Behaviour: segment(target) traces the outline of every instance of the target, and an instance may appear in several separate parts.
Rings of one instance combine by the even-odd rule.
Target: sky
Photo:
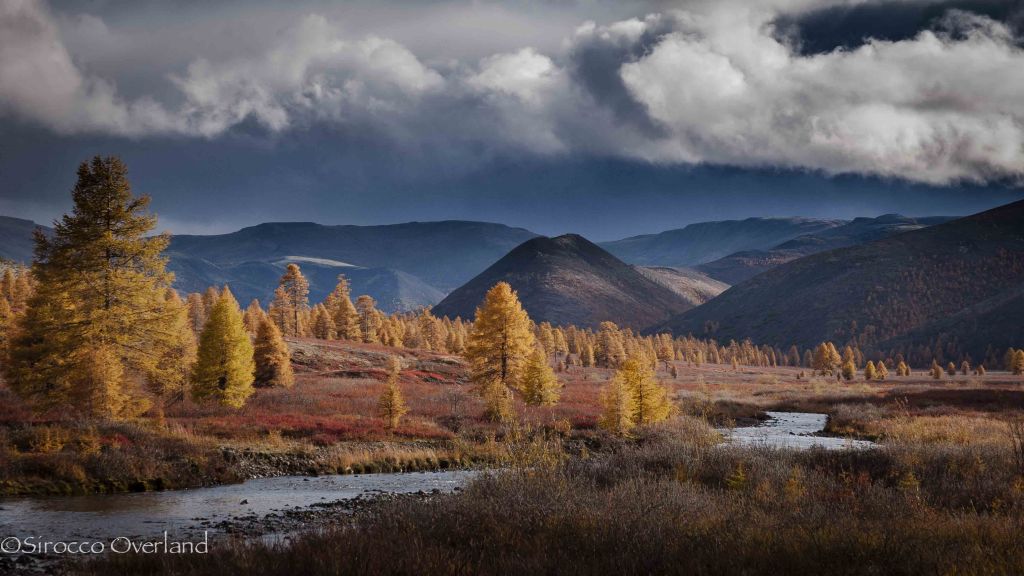
[[[600,241],[676,228],[698,221],[765,216],[857,217],[896,212],[911,215],[965,215],[1024,197],[1024,1],[716,0],[295,1],[289,2],[170,0],[0,0],[0,214],[48,222],[68,210],[76,165],[96,154],[120,156],[127,162],[135,191],[151,195],[162,228],[177,233],[219,233],[266,221],[313,221],[329,224],[375,224],[422,220],[467,219],[499,222],[549,234],[576,232]]]

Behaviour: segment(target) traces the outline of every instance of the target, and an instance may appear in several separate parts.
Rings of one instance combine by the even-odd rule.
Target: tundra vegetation
[[[1024,546],[1018,537],[1024,515],[1024,350],[993,351],[984,358],[933,356],[929,363],[912,365],[907,355],[859,349],[855,342],[823,342],[809,350],[637,332],[605,322],[595,329],[532,322],[511,285],[493,285],[472,318],[437,318],[429,310],[385,315],[368,295],[353,297],[344,275],[324,302],[310,303],[301,267],[289,263],[266,311],[257,300],[242,309],[226,285],[178,295],[161,254],[168,237],[152,234],[157,219],[146,211],[147,198],[132,194],[122,162],[98,157],[80,168],[71,213],[56,224],[52,237],[37,236],[36,258],[30,268],[5,263],[0,274],[0,492],[5,495],[163,489],[241,481],[252,465],[274,462],[272,473],[310,474],[432,469],[497,463],[506,471],[482,476],[457,495],[379,503],[352,519],[340,518],[286,546],[259,541],[224,544],[207,557],[120,556],[68,567],[81,573],[505,573],[509,572],[732,573],[1016,573],[1024,566]],[[875,451],[800,452],[724,445],[716,428],[756,423],[770,410],[826,413],[828,434],[879,441]]]

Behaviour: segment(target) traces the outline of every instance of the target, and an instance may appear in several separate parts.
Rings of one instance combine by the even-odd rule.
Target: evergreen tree
[[[937,380],[942,378],[943,371],[937,361],[933,360],[930,370],[930,374],[931,374],[933,378]]]
[[[487,416],[493,420],[504,421],[511,419],[511,388],[520,388],[525,365],[535,345],[530,319],[522,307],[516,294],[508,283],[499,282],[486,293],[483,303],[477,308],[472,330],[468,340],[465,355],[470,365],[470,376],[476,391],[485,401]]]
[[[1020,375],[1024,374],[1024,348],[1016,351],[1013,362],[1012,373],[1015,375]]]
[[[27,299],[4,364],[5,378],[15,392],[41,409],[58,408],[92,417],[113,418],[131,417],[144,411],[150,404],[139,383],[159,392],[180,370],[165,365],[170,354],[184,346],[176,327],[182,307],[165,297],[174,276],[165,270],[166,260],[161,256],[169,241],[168,235],[149,236],[157,217],[146,212],[150,198],[132,196],[125,165],[116,158],[96,158],[78,168],[78,179],[72,193],[74,210],[55,224],[51,238],[37,231],[33,273],[36,283],[34,294],[26,274],[15,280],[15,300]]]
[[[378,416],[384,419],[386,428],[392,431],[398,427],[401,418],[408,412],[399,385],[401,366],[400,361],[392,356],[389,361],[388,374],[384,390],[378,399]]]
[[[557,403],[560,395],[561,385],[548,363],[548,357],[544,350],[538,346],[534,350],[524,368],[521,387],[524,402],[530,405],[541,406],[551,406]]]
[[[254,357],[255,371],[253,384],[258,387],[269,387],[273,386],[291,388],[294,383],[294,376],[290,361],[290,352],[276,324],[263,316],[258,326],[254,346]]]
[[[956,374],[956,367],[954,363],[952,362],[947,363],[946,372],[951,376],[955,376]]]
[[[240,408],[252,393],[255,368],[253,347],[243,323],[241,310],[229,289],[225,287],[219,298],[210,310],[208,319],[199,340],[198,359],[192,375],[192,397],[197,400],[214,400],[233,408]]]

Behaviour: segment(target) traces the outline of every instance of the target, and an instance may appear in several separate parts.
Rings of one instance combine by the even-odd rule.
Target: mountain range
[[[631,237],[620,240],[600,243],[601,247],[628,263],[646,266],[691,267],[725,257],[740,251],[773,247],[800,236],[818,233],[844,225],[847,221],[793,217],[789,218],[750,218],[746,219],[695,223],[679,229],[670,230],[659,233]]]
[[[679,334],[691,333],[723,340],[749,338],[761,344],[812,346],[823,340],[858,343],[864,350],[897,350],[923,357],[967,353],[977,358],[985,357],[989,347],[1002,348],[1024,342],[1024,200],[978,214],[854,246],[817,253],[775,267],[736,285],[700,307],[685,312],[658,327]]]
[[[579,235],[568,234],[552,238],[540,237],[524,242],[463,286],[452,292],[432,310],[437,316],[472,318],[477,307],[488,290],[500,281],[508,282],[518,293],[520,301],[533,320],[560,325],[573,324],[579,326],[595,327],[604,320],[637,329],[666,320],[671,314],[692,308],[695,304],[674,290],[650,278]]]
[[[328,226],[311,223],[265,223],[223,235],[174,237],[166,253],[180,291],[201,291],[211,285],[230,284],[242,304],[255,297],[266,303],[287,263],[298,262],[310,281],[312,302],[321,300],[333,287],[339,273],[350,279],[353,295],[371,294],[385,311],[402,311],[435,304],[435,314],[471,318],[486,289],[502,279],[513,284],[534,320],[594,327],[605,319],[633,328],[713,337],[720,340],[749,338],[761,344],[812,346],[821,341],[854,342],[866,350],[902,351],[920,358],[966,352],[977,358],[994,348],[1024,344],[1024,201],[965,218],[911,218],[893,214],[849,221],[802,218],[764,218],[695,224],[675,230],[597,245],[575,234],[546,238],[524,229],[488,223],[460,221],[422,222],[375,226]],[[33,221],[0,217],[0,258],[25,262],[31,259]]]
[[[889,214],[873,218],[861,217],[840,225],[792,238],[769,249],[743,250],[713,261],[700,264],[694,268],[713,278],[729,284],[736,284],[779,265],[816,253],[865,243],[902,233],[946,222],[953,218],[946,217],[911,218],[896,214]]]

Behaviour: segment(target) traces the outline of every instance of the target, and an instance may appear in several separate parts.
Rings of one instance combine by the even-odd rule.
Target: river
[[[56,542],[109,540],[121,537],[137,540],[162,536],[165,531],[173,538],[194,538],[208,529],[212,534],[218,532],[217,526],[243,518],[259,520],[269,515],[281,516],[290,511],[381,493],[452,492],[477,472],[470,471],[442,471],[388,474],[337,475],[313,477],[291,476],[254,479],[238,484],[186,490],[121,494],[19,498],[0,500],[0,539],[13,536],[23,540],[27,537]]]
[[[729,442],[736,444],[774,447],[779,448],[808,449],[815,447],[830,449],[857,449],[872,448],[877,446],[874,442],[818,435],[824,430],[828,418],[826,414],[794,412],[767,412],[769,419],[756,426],[719,430]]]

